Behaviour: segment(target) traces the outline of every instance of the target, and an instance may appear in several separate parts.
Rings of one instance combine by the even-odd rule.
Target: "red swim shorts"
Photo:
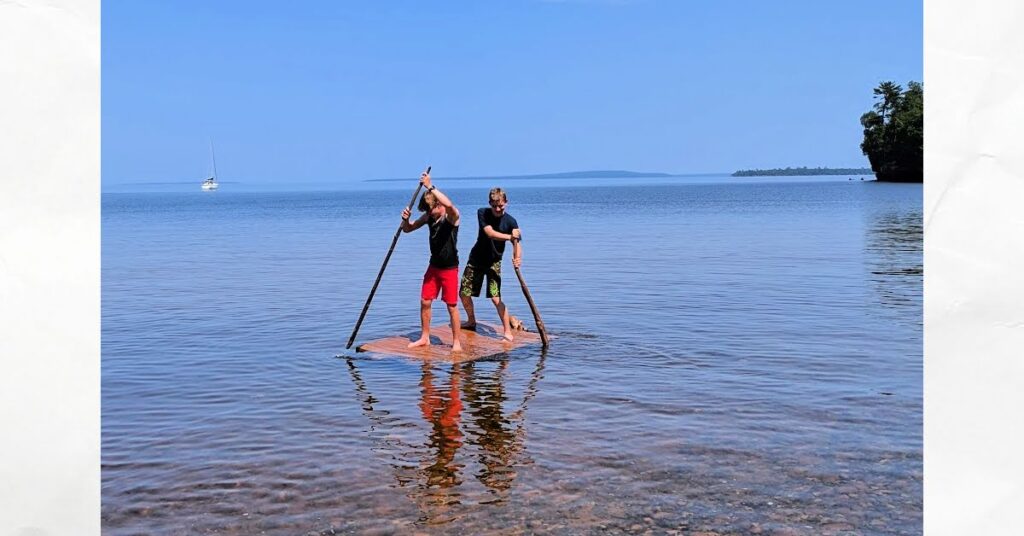
[[[459,277],[458,266],[447,268],[437,268],[433,266],[429,266],[424,275],[421,296],[422,300],[433,300],[437,298],[440,293],[444,302],[448,305],[456,305],[459,287]]]

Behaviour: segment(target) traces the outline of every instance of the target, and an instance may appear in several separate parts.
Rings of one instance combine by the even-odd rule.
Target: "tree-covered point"
[[[898,182],[923,182],[923,88],[921,83],[909,81],[906,90],[891,81],[885,81],[872,91],[876,102],[872,110],[862,115],[860,121],[864,129],[864,139],[860,147],[867,157],[878,180]]]
[[[740,170],[731,174],[735,177],[766,176],[809,176],[832,175],[868,175],[872,173],[872,170],[868,168],[836,168],[816,167],[814,168],[802,167],[795,168],[788,167],[784,168]]]

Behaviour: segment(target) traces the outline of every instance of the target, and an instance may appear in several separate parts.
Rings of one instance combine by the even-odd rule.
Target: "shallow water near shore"
[[[260,192],[217,191],[104,193],[102,209],[102,520],[104,534],[237,534],[618,532],[622,533],[917,534],[922,530],[922,238],[921,185],[848,181],[844,178],[742,180],[711,177],[647,183],[509,182],[510,211],[523,227],[523,273],[549,331],[558,337],[546,352],[533,345],[479,362],[456,364],[357,354],[344,348],[416,183],[346,191]],[[356,341],[409,332],[418,325],[418,289],[428,254],[423,231],[401,237]],[[463,262],[476,236],[472,215],[485,201],[489,184],[438,182],[468,216],[458,247]],[[532,327],[531,313],[510,268],[502,291],[513,313]],[[495,321],[493,306],[477,300],[479,318]]]

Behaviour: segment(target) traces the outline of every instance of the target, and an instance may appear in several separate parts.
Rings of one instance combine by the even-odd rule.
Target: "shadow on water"
[[[525,416],[530,400],[536,395],[543,375],[546,352],[542,351],[521,398],[512,412],[505,413],[510,397],[506,390],[509,359],[508,355],[485,361],[498,364],[493,370],[482,370],[481,361],[446,364],[439,370],[435,363],[425,362],[421,365],[418,408],[427,431],[421,441],[405,439],[395,432],[400,429],[416,429],[417,425],[403,421],[397,414],[382,408],[384,404],[372,394],[371,388],[360,374],[356,359],[346,357],[349,372],[364,415],[371,424],[369,431],[375,450],[387,458],[394,474],[396,487],[402,488],[421,513],[416,524],[437,525],[455,521],[460,517],[455,507],[468,500],[464,490],[471,481],[482,485],[486,492],[478,504],[500,504],[506,501],[517,477],[517,467],[529,462],[524,450],[526,437]],[[456,453],[472,454],[479,467],[473,474],[466,474],[468,466],[457,461]]]

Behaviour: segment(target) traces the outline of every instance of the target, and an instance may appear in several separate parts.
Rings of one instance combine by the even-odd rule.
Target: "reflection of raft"
[[[490,323],[478,322],[476,331],[462,330],[462,353],[453,354],[451,350],[452,336],[450,324],[439,324],[431,327],[431,345],[426,347],[408,348],[409,343],[419,338],[420,333],[419,329],[402,336],[394,336],[375,340],[362,344],[355,349],[359,352],[367,352],[423,359],[436,359],[457,362],[471,361],[508,352],[524,346],[541,344],[541,337],[536,333],[518,330],[514,332],[514,340],[510,342],[503,339],[501,335],[501,327]]]

